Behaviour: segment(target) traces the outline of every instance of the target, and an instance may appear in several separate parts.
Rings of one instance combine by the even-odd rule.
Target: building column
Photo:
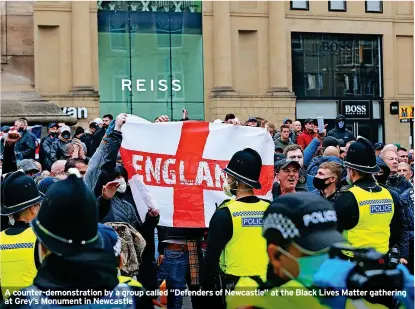
[[[74,1],[72,4],[72,63],[73,85],[73,91],[92,90],[91,57],[91,49],[90,14],[89,9],[90,5],[88,1]]]
[[[214,82],[213,92],[233,92],[232,83],[231,47],[231,37],[230,16],[229,7],[230,3],[227,1],[213,1],[213,36]]]
[[[286,38],[285,15],[285,1],[270,1],[269,4],[269,79],[270,87],[268,92],[289,92],[288,85],[287,63]]]

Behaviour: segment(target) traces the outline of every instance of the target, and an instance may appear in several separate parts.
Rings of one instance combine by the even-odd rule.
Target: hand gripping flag
[[[124,165],[128,172],[131,189],[141,217],[145,216],[148,208],[158,208],[160,212],[160,225],[171,227],[208,227],[210,220],[218,205],[228,198],[223,192],[222,188],[226,177],[223,170],[235,152],[249,147],[259,152],[263,163],[260,179],[262,190],[255,190],[255,194],[266,199],[271,199],[274,174],[273,158],[274,150],[274,144],[270,135],[265,129],[195,121],[156,123],[144,123],[141,118],[129,115],[122,129],[123,133],[123,140],[120,152]]]

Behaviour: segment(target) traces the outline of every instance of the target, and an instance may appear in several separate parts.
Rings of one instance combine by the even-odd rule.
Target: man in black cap
[[[225,200],[214,214],[210,222],[207,249],[204,264],[202,287],[211,291],[215,286],[219,278],[222,283],[222,288],[232,289],[241,276],[256,276],[264,274],[266,270],[267,259],[265,249],[265,241],[261,235],[262,215],[270,203],[255,196],[253,189],[262,189],[259,180],[262,164],[261,156],[250,147],[235,153],[224,170],[228,176],[224,186],[224,193],[230,197],[236,196],[236,199]]]
[[[8,298],[13,291],[31,285],[37,271],[36,260],[37,256],[36,237],[29,225],[39,211],[42,197],[36,186],[35,182],[31,177],[27,176],[22,171],[18,171],[8,174],[1,185],[2,193],[2,201],[1,216],[8,216],[12,226],[1,232],[0,243],[0,267],[2,294],[3,298]]]
[[[339,196],[334,205],[337,213],[338,221],[338,227],[347,241],[354,247],[358,248],[365,247],[371,247],[381,253],[386,254],[392,246],[399,245],[407,247],[407,232],[402,227],[405,223],[399,201],[395,200],[388,190],[378,185],[373,176],[380,171],[372,144],[366,139],[362,137],[358,137],[356,141],[350,145],[344,163],[347,169],[347,181],[349,185],[341,188]]]
[[[340,139],[344,141],[344,143],[346,143],[350,141],[355,139],[353,132],[346,128],[344,115],[340,114],[336,117],[336,124],[335,128],[329,131],[327,135],[335,137],[336,139]]]
[[[41,265],[32,285],[22,290],[22,295],[27,295],[26,300],[32,300],[31,304],[17,306],[21,308],[45,308],[45,303],[52,304],[47,308],[61,308],[61,305],[76,306],[80,308],[87,304],[96,303],[98,298],[100,304],[130,304],[129,308],[154,308],[152,300],[145,295],[145,291],[140,287],[120,285],[117,275],[117,260],[115,254],[103,249],[103,236],[98,231],[98,212],[93,194],[85,184],[76,169],[70,169],[68,178],[52,185],[47,193],[38,216],[30,223],[39,242],[39,258]],[[47,295],[39,292],[49,290],[54,292],[65,290],[65,295],[55,294]],[[13,308],[13,303],[5,308]]]
[[[383,144],[385,143],[379,142],[378,142],[374,144],[375,155],[378,157],[382,151],[385,145]]]
[[[58,138],[59,134],[59,127],[57,123],[53,122],[48,124],[48,135],[43,138],[42,139],[40,143],[39,158],[39,160],[43,168],[43,169],[51,171],[50,170],[53,163],[51,156],[53,144],[56,139]]]

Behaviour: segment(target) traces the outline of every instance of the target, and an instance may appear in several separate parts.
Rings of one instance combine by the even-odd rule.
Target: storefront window
[[[174,120],[181,120],[183,108],[187,109],[192,119],[204,119],[203,89],[203,61],[201,1],[98,1],[98,36],[100,103],[100,115],[110,113],[114,115],[121,112],[131,113],[150,120],[164,113]]]
[[[382,97],[381,91],[380,40],[380,36],[347,35],[337,34],[292,33],[292,50],[293,84],[294,90],[297,96],[301,98],[320,97],[330,98],[337,97],[373,97],[378,98]]]

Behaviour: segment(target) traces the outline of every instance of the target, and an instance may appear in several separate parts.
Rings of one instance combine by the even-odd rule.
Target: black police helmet
[[[226,172],[234,178],[246,184],[247,185],[256,189],[261,189],[261,185],[259,181],[260,174],[262,166],[262,160],[258,152],[250,148],[247,148],[243,150],[236,152],[233,156],[224,170]]]

